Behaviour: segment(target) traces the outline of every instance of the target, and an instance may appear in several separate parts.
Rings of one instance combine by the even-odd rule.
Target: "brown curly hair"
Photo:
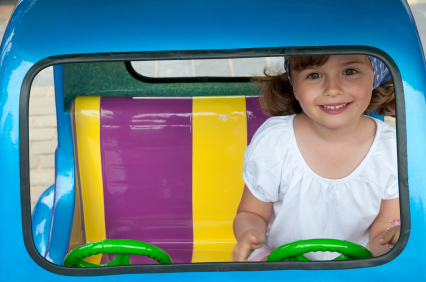
[[[265,114],[272,116],[281,116],[301,113],[303,111],[299,103],[296,99],[293,92],[293,88],[288,79],[287,73],[274,73],[265,67],[264,72],[265,76],[256,76],[251,80],[254,82],[264,84],[259,97],[261,105]],[[372,97],[367,110],[385,116],[390,116],[395,117],[395,103],[393,82],[391,78],[388,82],[379,86],[372,91]],[[299,71],[312,66],[323,66],[328,60],[330,55],[325,56],[294,56],[290,57],[290,64],[292,68]]]

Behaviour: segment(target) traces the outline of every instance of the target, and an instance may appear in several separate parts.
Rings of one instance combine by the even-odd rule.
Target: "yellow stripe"
[[[236,241],[233,233],[232,224],[241,197],[244,184],[242,178],[243,153],[247,145],[247,129],[245,97],[235,96],[222,98],[206,97],[193,98],[193,211],[194,239],[193,262],[216,262],[232,260],[232,250]]]
[[[68,249],[70,251],[84,244],[85,244],[84,239],[84,230],[82,217],[81,210],[81,200],[80,193],[81,195],[78,178],[79,177],[78,172],[79,170],[77,162],[78,158],[76,145],[73,141],[74,156],[75,160],[75,171],[76,175],[75,188],[75,199],[74,212],[71,232]],[[75,121],[75,106],[73,102],[70,110],[71,124],[73,140],[76,136],[74,131]]]
[[[80,171],[80,179],[83,207],[86,241],[87,243],[106,239],[103,188],[100,147],[100,97],[77,97],[75,101],[75,113],[77,137],[78,160]],[[102,256],[100,255],[90,257],[90,262],[99,264]]]

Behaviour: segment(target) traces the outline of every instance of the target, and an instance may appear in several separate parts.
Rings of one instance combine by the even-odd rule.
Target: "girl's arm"
[[[374,256],[379,256],[387,253],[390,249],[386,244],[395,245],[399,238],[400,226],[397,226],[389,228],[392,220],[400,218],[399,198],[389,200],[382,200],[380,210],[378,215],[372,224],[370,228],[369,242],[369,246],[370,250]]]
[[[239,205],[236,216],[234,220],[234,234],[237,240],[237,244],[234,248],[233,257],[233,261],[242,261],[246,260],[252,251],[260,247],[264,244],[267,230],[271,214],[272,207],[272,203],[266,203],[259,200],[253,196],[249,189],[245,186],[240,204]]]

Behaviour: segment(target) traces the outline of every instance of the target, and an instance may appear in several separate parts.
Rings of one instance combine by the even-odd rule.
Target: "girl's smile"
[[[344,111],[349,107],[352,102],[349,102],[345,103],[334,103],[325,105],[321,105],[319,106],[325,113],[333,115],[336,114],[338,114]]]

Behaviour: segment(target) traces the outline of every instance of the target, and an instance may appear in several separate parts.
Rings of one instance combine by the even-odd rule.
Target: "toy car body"
[[[422,257],[426,249],[423,239],[426,230],[424,184],[426,180],[425,155],[426,128],[422,125],[426,117],[426,91],[424,55],[414,21],[407,3],[401,0],[371,1],[218,1],[83,1],[23,0],[18,3],[7,27],[0,50],[0,173],[2,196],[0,200],[0,221],[3,254],[0,259],[0,275],[4,280],[71,281],[84,278],[89,281],[115,281],[118,276],[134,281],[145,279],[184,281],[200,280],[251,281],[262,279],[298,281],[322,280],[339,281],[344,277],[366,280],[425,278],[424,268],[426,261]],[[168,265],[141,265],[78,269],[59,266],[65,254],[64,243],[69,243],[74,215],[76,174],[72,130],[73,126],[64,91],[64,72],[81,63],[105,64],[139,60],[241,58],[309,54],[354,54],[372,54],[387,64],[393,76],[397,105],[397,143],[402,231],[399,243],[387,254],[381,257],[363,260],[332,262],[281,262],[245,263],[223,262],[187,263]],[[28,107],[31,82],[39,71],[50,65],[55,65],[55,83],[58,125],[58,148],[56,154],[56,182],[42,197],[48,204],[38,206],[37,214],[31,219],[29,192]],[[188,85],[224,83],[222,90],[227,90],[226,82],[207,81],[187,81]],[[242,91],[246,84],[242,83],[234,89]],[[107,88],[110,81],[106,81],[98,85]],[[197,205],[208,205],[208,198]],[[186,113],[192,115],[190,104]],[[244,93],[240,93],[240,101],[244,100]],[[33,227],[40,227],[38,234]]]

